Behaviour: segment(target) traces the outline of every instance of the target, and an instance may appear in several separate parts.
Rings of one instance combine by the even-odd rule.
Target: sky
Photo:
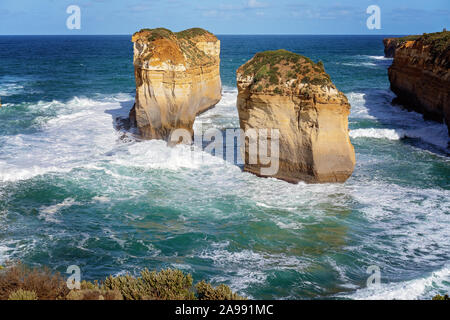
[[[131,34],[143,28],[165,27],[174,31],[179,31],[193,27],[201,27],[217,34],[394,34],[398,35],[419,34],[440,31],[445,27],[450,31],[450,0],[343,0],[339,1],[323,0],[307,1],[303,0],[88,0],[0,0],[0,35],[70,35],[93,34]],[[70,15],[66,11],[70,5],[77,5],[81,10],[80,29],[67,29],[66,22]],[[365,23],[370,15],[366,11],[370,5],[377,5],[380,9],[381,28],[370,30]]]

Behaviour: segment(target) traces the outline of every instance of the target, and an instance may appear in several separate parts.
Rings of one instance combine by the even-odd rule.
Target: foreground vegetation
[[[5,267],[0,266],[0,300],[245,300],[245,298],[233,293],[229,287],[223,284],[215,287],[204,281],[198,282],[194,287],[191,275],[175,269],[168,269],[157,272],[144,269],[138,278],[129,275],[114,277],[110,276],[103,281],[99,282],[82,281],[79,290],[69,290],[67,284],[67,280],[58,273],[52,273],[48,268],[30,268],[22,264]],[[431,300],[450,300],[448,295],[436,295]]]
[[[442,300],[449,301],[450,299],[448,295],[446,295],[442,296],[438,294],[438,295],[435,296],[431,299],[434,300]]]
[[[179,270],[168,269],[157,272],[144,269],[138,278],[128,275],[115,277],[111,276],[100,282],[81,281],[80,290],[69,290],[65,278],[58,273],[53,273],[48,269],[30,268],[22,264],[18,264],[4,268],[0,267],[0,300],[243,300],[244,298],[232,292],[228,286],[222,284],[216,287],[202,281],[193,286],[193,280],[190,274],[186,274]]]

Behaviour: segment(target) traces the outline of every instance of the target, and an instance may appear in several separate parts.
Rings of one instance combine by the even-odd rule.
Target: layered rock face
[[[395,51],[399,45],[399,43],[398,38],[387,38],[383,40],[384,47],[385,47],[384,51],[386,59],[387,58],[393,58],[395,55]]]
[[[310,183],[344,182],[351,176],[355,165],[355,152],[349,138],[348,127],[348,116],[350,112],[350,105],[344,94],[337,90],[326,73],[321,62],[316,64],[307,58],[284,50],[260,52],[237,70],[238,98],[237,103],[241,129],[246,132],[250,129],[279,129],[279,170],[272,177],[295,183],[302,181]],[[245,165],[244,170],[259,175],[264,164],[259,161],[255,164],[249,163],[250,155],[249,139],[244,142]]]
[[[419,36],[411,36],[395,39],[384,43],[396,43],[395,56],[388,73],[392,91],[397,95],[395,102],[403,105],[409,109],[422,113],[425,118],[435,120],[440,122],[445,121],[449,130],[450,136],[450,32],[439,32],[441,33],[426,34]]]
[[[136,96],[135,105],[130,113],[131,123],[137,126],[140,135],[146,139],[163,139],[167,140],[175,129],[186,129],[192,133],[192,127],[196,116],[212,107],[221,100],[220,57],[220,41],[212,34],[202,29],[195,28],[176,33],[166,29],[158,29],[145,29],[134,34],[132,38],[134,45],[134,61],[136,85]]]

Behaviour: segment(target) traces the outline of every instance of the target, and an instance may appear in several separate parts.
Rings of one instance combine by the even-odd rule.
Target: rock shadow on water
[[[244,171],[244,164],[242,160],[241,153],[241,149],[240,138],[234,137],[232,146],[227,145],[227,129],[218,129],[222,134],[222,139],[223,143],[222,150],[214,150],[208,151],[207,148],[212,143],[214,143],[214,139],[208,141],[203,138],[201,143],[203,151],[207,152],[214,156],[218,157],[223,160],[236,166],[242,171]],[[233,160],[227,155],[231,154],[227,148],[233,148]],[[231,128],[231,130],[240,130],[240,128]]]
[[[363,105],[366,109],[369,116],[380,125],[377,129],[384,129],[391,130],[400,137],[400,141],[405,144],[446,157],[450,157],[450,141],[447,134],[447,129],[443,123],[425,119],[422,115],[414,111],[408,110],[405,106],[395,103],[396,95],[389,89],[364,89],[360,91],[363,95],[364,101]]]
[[[116,109],[109,109],[104,112],[112,116],[112,124],[115,130],[121,132],[120,140],[126,142],[130,142],[131,140],[135,141],[139,141],[141,140],[138,135],[136,128],[132,124],[129,114],[134,105],[134,100],[127,101],[120,101],[120,108]]]

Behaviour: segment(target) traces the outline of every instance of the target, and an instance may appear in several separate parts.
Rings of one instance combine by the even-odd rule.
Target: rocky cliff
[[[237,104],[241,129],[245,131],[252,129],[279,129],[279,170],[273,177],[295,183],[302,181],[310,183],[345,182],[351,175],[355,165],[355,152],[348,135],[348,117],[350,110],[350,105],[344,94],[335,88],[321,62],[317,64],[305,57],[284,50],[260,52],[237,70],[238,98]],[[244,143],[245,162],[244,170],[259,175],[264,166],[258,159],[258,163],[249,163],[249,140]]]
[[[189,130],[192,134],[192,127],[196,115],[212,107],[220,101],[221,97],[220,62],[220,41],[212,34],[205,30],[196,28],[174,33],[167,29],[159,28],[157,29],[144,29],[134,34],[132,38],[134,45],[134,61],[136,85],[136,96],[135,105],[130,113],[131,123],[137,126],[140,135],[146,139],[168,139],[173,130],[180,128]]]
[[[383,40],[384,47],[385,47],[384,51],[386,59],[387,58],[392,58],[394,57],[396,48],[398,47],[400,42],[399,43],[398,38],[387,38]]]
[[[409,109],[422,113],[425,118],[447,123],[450,136],[450,32],[438,32],[440,33],[425,34],[421,36],[411,36],[394,39],[385,39],[385,45],[395,46],[395,56],[392,64],[388,72],[391,85],[391,89],[397,96],[395,102],[403,105]]]

